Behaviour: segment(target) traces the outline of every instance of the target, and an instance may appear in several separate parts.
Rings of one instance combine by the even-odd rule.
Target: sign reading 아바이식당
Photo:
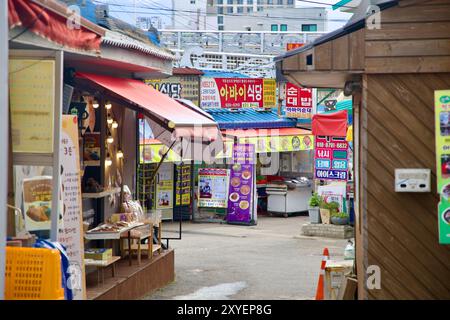
[[[346,181],[348,178],[348,143],[344,137],[319,136],[315,136],[315,149],[314,164],[315,178],[325,180],[341,180]]]
[[[435,131],[436,153],[436,165],[437,191],[440,195],[440,200],[438,208],[439,244],[450,244],[450,90],[443,90],[441,91],[435,91]]]
[[[200,98],[200,106],[205,109],[210,108],[274,108],[276,105],[276,84],[274,79],[233,78],[209,78],[205,77],[201,79]]]

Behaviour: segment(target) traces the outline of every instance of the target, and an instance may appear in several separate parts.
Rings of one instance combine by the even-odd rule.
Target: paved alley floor
[[[175,266],[176,278],[174,282],[150,295],[145,299],[187,299],[191,300],[202,299],[314,299],[324,247],[328,247],[332,259],[342,259],[347,240],[343,240],[301,236],[301,225],[308,221],[308,216],[296,216],[287,218],[275,217],[259,217],[257,226],[241,226],[222,224],[184,222],[182,240],[170,242],[170,246],[175,249]],[[175,224],[168,224],[165,229],[176,230]]]

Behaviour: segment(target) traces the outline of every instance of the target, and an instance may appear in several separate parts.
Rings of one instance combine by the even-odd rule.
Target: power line
[[[298,20],[302,19],[307,20],[322,21],[345,22],[349,21],[346,19],[323,19],[311,17],[298,16],[294,17],[280,16],[271,16],[267,15],[267,16],[262,15],[260,16],[258,15],[240,14],[224,13],[219,15],[227,16],[246,17],[251,17],[263,19],[281,19]],[[142,9],[158,10],[165,11],[174,12],[197,13],[196,11],[165,8],[152,7],[148,6],[136,6],[137,8]],[[119,11],[110,11],[113,12],[133,13],[135,11],[121,10]],[[128,5],[113,5],[119,7],[135,7]],[[98,1],[94,1],[101,4],[109,4],[104,2]],[[201,12],[202,14],[206,14],[206,12]],[[147,13],[145,12],[138,12],[141,13]]]

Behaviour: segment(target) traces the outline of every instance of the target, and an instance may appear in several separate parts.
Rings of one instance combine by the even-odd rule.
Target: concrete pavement
[[[331,259],[342,259],[347,240],[306,237],[300,235],[301,225],[309,220],[306,215],[286,218],[274,217],[259,217],[257,226],[239,226],[223,224],[197,223],[183,222],[183,237],[181,241],[171,241],[169,245],[175,249],[175,265],[176,279],[174,283],[150,295],[145,299],[307,299],[314,299],[319,274],[323,248],[327,247],[330,251]],[[177,230],[177,224],[164,224],[164,230]],[[177,236],[174,232],[166,235]]]

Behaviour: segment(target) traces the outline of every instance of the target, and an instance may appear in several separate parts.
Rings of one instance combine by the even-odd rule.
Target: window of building
[[[218,9],[217,13],[219,14],[223,14],[224,12],[223,7],[218,7]]]
[[[194,0],[190,0],[190,4],[195,4],[197,2]]]
[[[237,13],[242,13],[245,11],[243,9],[245,8],[242,7],[237,7]]]
[[[233,7],[227,7],[227,13],[230,13],[228,14],[233,13]]]
[[[253,7],[247,7],[247,12],[249,13],[253,12]]]
[[[224,4],[223,3],[223,0],[217,0],[217,4],[220,5]]]
[[[218,16],[217,19],[218,24],[223,24],[223,18],[225,17],[221,16]]]
[[[218,26],[218,30],[221,31],[225,30],[224,29],[224,27],[225,26],[222,25]]]
[[[237,4],[239,5],[243,5],[243,0],[237,0]]]
[[[277,0],[277,4],[279,5],[283,5],[283,0]]]
[[[273,0],[267,0],[267,4],[269,5],[273,5]]]
[[[271,31],[278,31],[278,25],[276,24],[272,24],[271,27]]]
[[[302,31],[307,32],[313,32],[317,31],[317,24],[303,24],[302,27]]]
[[[257,11],[263,11],[263,7],[262,6],[258,6],[257,9]]]
[[[294,4],[294,0],[287,0],[287,4],[289,5],[293,5]]]
[[[227,2],[230,6],[231,5],[233,4],[233,0],[227,0]]]
[[[250,5],[254,4],[253,3],[253,0],[247,0],[247,4]]]
[[[280,27],[280,31],[287,31],[287,25],[285,24],[281,24]]]

